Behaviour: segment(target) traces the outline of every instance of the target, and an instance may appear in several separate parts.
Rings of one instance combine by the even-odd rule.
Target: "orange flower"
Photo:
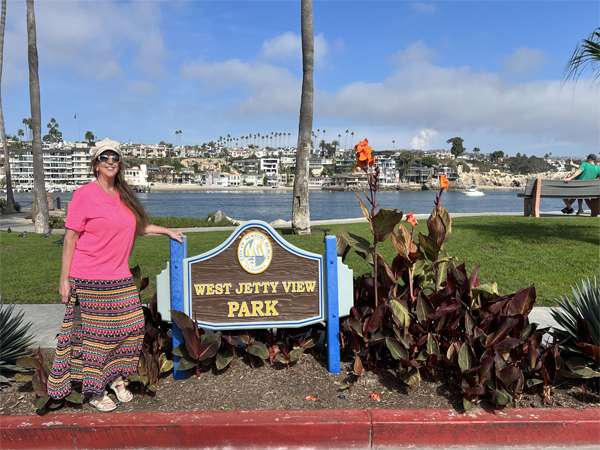
[[[366,171],[368,167],[375,165],[375,157],[371,156],[372,148],[368,144],[368,139],[366,139],[358,143],[354,148],[357,153],[357,162],[353,169],[353,170],[358,167]]]
[[[448,189],[448,188],[450,184],[449,180],[447,179],[445,175],[441,175],[440,180],[440,185],[441,189]]]
[[[379,395],[377,393],[373,392],[374,393],[369,394],[368,397],[373,399],[379,402],[381,401],[381,399]]]
[[[410,225],[414,228],[417,224],[418,225],[417,219],[415,218],[413,214],[413,210],[411,210],[411,211],[406,217],[406,222],[412,224]]]

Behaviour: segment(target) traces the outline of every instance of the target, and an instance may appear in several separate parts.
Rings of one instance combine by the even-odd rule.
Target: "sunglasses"
[[[110,159],[111,160],[115,163],[117,163],[120,161],[121,157],[118,155],[101,155],[97,158],[99,162],[108,163]]]

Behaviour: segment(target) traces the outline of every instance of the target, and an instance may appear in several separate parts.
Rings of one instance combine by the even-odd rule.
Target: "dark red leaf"
[[[428,225],[429,237],[433,239],[441,247],[444,241],[445,235],[446,237],[446,232],[444,224],[439,216],[435,216],[433,220],[428,221]]]
[[[376,331],[381,325],[383,321],[385,314],[387,310],[387,305],[383,302],[378,305],[378,306],[373,313],[370,318],[366,321],[364,329],[365,331],[370,332]]]
[[[452,304],[440,307],[432,314],[428,315],[427,317],[432,320],[435,320],[443,316],[451,313],[459,309],[460,309],[460,303],[455,303],[453,304]]]
[[[493,353],[489,356],[481,358],[481,365],[479,369],[479,382],[482,384],[489,380],[492,374],[492,370],[495,358],[495,353]]]
[[[503,384],[507,389],[511,385],[516,381],[520,379],[521,371],[517,367],[513,366],[508,366],[500,371],[500,377]]]
[[[536,297],[536,293],[535,286],[531,284],[531,286],[518,290],[514,295],[512,299],[508,305],[506,312],[508,314],[521,314],[526,317],[529,314],[535,303]]]
[[[202,361],[211,358],[216,354],[221,344],[221,336],[218,334],[211,334],[202,336],[201,345],[201,349],[198,360]]]
[[[347,328],[344,327],[344,334],[348,343],[348,344],[353,351],[357,352],[361,351],[365,344],[363,338],[357,334],[355,330],[351,327]]]
[[[515,338],[506,338],[498,343],[493,347],[497,349],[498,350],[505,350],[510,349],[522,344],[524,342],[519,339]]]
[[[474,387],[468,387],[465,389],[465,393],[470,396],[475,396],[484,395],[486,391],[484,386],[476,386]]]
[[[495,345],[501,341],[512,328],[519,322],[518,319],[511,318],[506,316],[502,316],[498,328],[495,333],[489,334],[486,343],[486,347],[491,347]]]
[[[199,359],[201,352],[201,348],[200,339],[198,339],[197,335],[194,329],[188,328],[183,328],[182,333],[184,338],[184,342],[189,354],[192,359],[197,360]]]
[[[600,347],[590,344],[583,342],[578,342],[576,345],[585,355],[593,359],[596,363],[600,363]]]
[[[472,296],[471,292],[472,288],[476,286],[475,282],[476,283],[479,283],[477,275],[479,270],[480,264],[477,264],[473,270],[470,276],[468,281],[468,285],[469,295]]]

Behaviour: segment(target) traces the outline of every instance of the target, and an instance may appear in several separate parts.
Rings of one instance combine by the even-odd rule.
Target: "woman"
[[[125,181],[119,144],[107,138],[99,142],[90,150],[92,170],[96,180],[76,190],[67,215],[59,290],[61,301],[67,306],[52,370],[48,380],[48,394],[55,399],[65,398],[71,391],[71,380],[82,381],[82,393],[92,393],[90,403],[102,412],[113,411],[117,406],[107,395],[105,389],[108,384],[120,402],[132,401],[132,393],[125,388],[124,379],[136,371],[144,335],[144,318],[138,294],[128,266],[128,260],[136,237],[144,235],[164,235],[183,243],[183,233],[148,224],[143,206]]]

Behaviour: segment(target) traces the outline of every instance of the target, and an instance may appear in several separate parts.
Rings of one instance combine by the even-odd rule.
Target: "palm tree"
[[[353,148],[353,140],[354,132],[351,132],[351,148]]]
[[[395,150],[395,140],[392,140],[393,146],[393,150]]]
[[[341,134],[338,134],[338,145],[339,147],[339,143],[341,142]]]
[[[94,139],[94,133],[91,131],[86,131],[85,135],[84,136],[85,139],[88,140],[88,144],[91,148],[92,144],[92,140]]]
[[[30,136],[31,132],[31,118],[23,118],[22,123],[26,126],[25,130],[27,135],[27,140],[29,141],[31,140]]]
[[[324,128],[323,133],[323,141],[325,141],[325,135],[326,131]]]
[[[312,7],[312,0],[301,0],[301,32],[302,42],[303,76],[299,125],[299,132],[296,156],[296,162],[293,192],[292,227],[294,234],[311,234],[308,189],[309,162],[311,147],[311,133],[313,122],[313,103],[314,91],[313,82],[314,60],[314,31]]]
[[[46,234],[49,230],[49,218],[48,203],[46,200],[46,195],[43,165],[42,143],[41,138],[41,117],[40,90],[38,68],[38,60],[36,30],[34,4],[34,0],[26,0],[27,18],[28,50],[29,74],[29,83],[32,127],[33,137],[32,135],[34,186],[35,210],[35,215],[33,218],[35,225],[35,232],[39,234]]]
[[[5,128],[1,98],[1,85],[3,61],[4,38],[5,30],[6,8],[6,0],[2,0],[1,16],[0,23],[0,131],[3,145],[4,155],[5,178],[6,182],[7,198],[5,213],[16,213],[16,211],[13,193],[10,165],[10,157]]]
[[[347,139],[349,131],[350,130],[346,130],[345,133],[346,135],[344,149],[348,148],[347,147]]]
[[[580,41],[574,51],[564,70],[563,77],[561,84],[561,90],[567,80],[573,79],[576,83],[586,66],[590,66],[595,81],[600,78],[600,27],[594,30],[587,38]]]
[[[23,129],[18,129],[18,130],[17,134],[19,138],[19,143],[21,147],[21,137],[24,137],[24,133]]]
[[[291,133],[288,132],[288,148],[290,145]]]

